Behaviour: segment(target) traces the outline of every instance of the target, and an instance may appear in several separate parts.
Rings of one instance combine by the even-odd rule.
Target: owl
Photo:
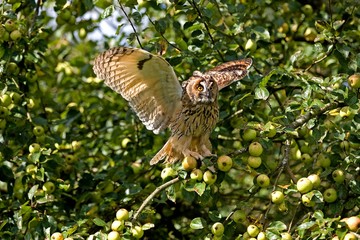
[[[206,72],[195,71],[191,77],[180,84],[171,65],[163,58],[141,49],[122,47],[115,47],[102,53],[95,58],[93,69],[98,78],[105,80],[105,84],[121,95],[130,105],[146,128],[157,134],[167,128],[171,130],[171,136],[159,152],[150,161],[151,166],[163,160],[167,163],[173,163],[189,156],[200,160],[213,155],[210,139],[210,135],[219,118],[218,95],[220,90],[234,82],[243,78],[247,73],[252,64],[252,59],[248,58],[224,63]]]

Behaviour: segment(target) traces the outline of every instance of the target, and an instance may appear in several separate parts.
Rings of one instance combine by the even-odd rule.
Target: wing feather
[[[173,69],[167,61],[161,57],[140,49],[121,47],[116,47],[102,53],[95,60],[93,69],[98,78],[105,80],[105,84],[120,94],[127,100],[147,129],[151,130],[156,133],[168,127],[174,113],[181,104],[182,89]]]
[[[247,58],[245,59],[237,60],[229,62],[224,63],[206,72],[205,73],[205,74],[209,74],[214,78],[218,85],[219,90],[231,84],[236,81],[241,79],[247,75],[248,71],[248,69],[252,66],[252,62],[253,62],[251,58]]]

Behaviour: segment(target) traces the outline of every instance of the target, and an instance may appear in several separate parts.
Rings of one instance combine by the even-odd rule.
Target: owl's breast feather
[[[180,137],[183,136],[193,136],[197,137],[201,136],[205,134],[209,134],[214,128],[217,122],[219,117],[219,113],[217,101],[216,101],[211,104],[198,104],[190,106],[188,105],[183,105],[182,109],[176,114],[173,120],[170,125],[170,128],[172,132],[172,135],[176,135]]]

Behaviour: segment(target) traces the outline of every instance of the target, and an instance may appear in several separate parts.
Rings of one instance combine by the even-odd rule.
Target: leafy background
[[[1,103],[0,114],[0,238],[5,239],[49,239],[54,232],[61,232],[63,236],[75,239],[106,239],[118,209],[125,208],[133,216],[147,197],[159,186],[164,186],[134,221],[126,221],[121,234],[124,239],[140,237],[133,232],[134,226],[142,226],[145,239],[212,239],[211,225],[219,221],[226,227],[222,239],[249,239],[246,229],[250,225],[256,225],[270,239],[289,239],[283,234],[287,232],[295,239],[329,239],[335,236],[342,240],[350,230],[339,220],[359,214],[360,199],[359,172],[360,140],[359,90],[349,86],[348,77],[359,72],[360,60],[360,14],[355,0],[333,1],[198,1],[127,1],[113,2],[108,0],[90,1],[20,1],[9,0],[1,3],[0,50]],[[122,98],[96,79],[92,70],[92,61],[99,52],[118,45],[138,47],[162,55],[173,66],[180,81],[185,80],[196,70],[206,70],[223,62],[251,56],[255,62],[248,77],[222,91],[219,98],[221,109],[219,122],[211,137],[216,155],[231,155],[235,166],[228,172],[218,171],[215,159],[205,159],[202,170],[215,165],[217,180],[215,184],[191,181],[179,162],[172,167],[176,174],[164,179],[160,177],[165,165],[149,166],[149,160],[164,143],[169,133],[154,134],[146,130]],[[295,185],[297,179],[318,173],[322,184],[309,193],[313,205],[306,208]],[[248,147],[251,141],[244,141],[244,132],[248,129],[256,130],[256,138],[251,140],[260,142],[264,149],[261,166],[256,169],[248,165]],[[274,189],[284,193],[285,201],[281,204],[272,204],[269,196]],[[328,187],[337,190],[336,202],[324,202],[323,193]],[[260,188],[256,183],[257,174],[268,174],[271,186]],[[339,168],[345,175],[344,181],[335,181],[331,173]],[[171,179],[178,179],[166,189],[163,184]],[[240,220],[234,217],[234,211],[241,214]]]

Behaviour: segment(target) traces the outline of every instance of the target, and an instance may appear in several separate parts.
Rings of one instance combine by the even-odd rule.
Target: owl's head
[[[205,74],[201,74],[200,72],[194,72],[193,76],[183,84],[183,87],[191,102],[196,103],[198,103],[209,104],[214,102],[217,101],[218,93],[218,88],[217,84],[213,78],[209,75]]]

